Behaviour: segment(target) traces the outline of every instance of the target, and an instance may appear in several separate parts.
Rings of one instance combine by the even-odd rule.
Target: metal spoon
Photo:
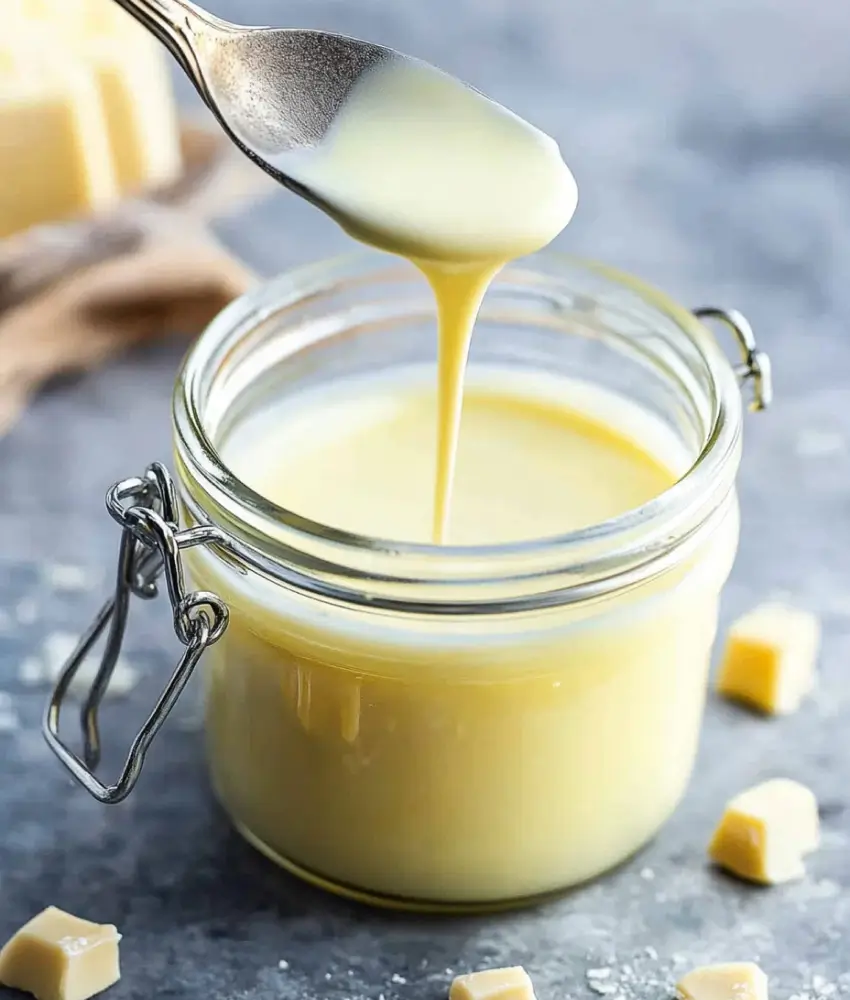
[[[279,156],[320,144],[354,85],[366,72],[391,61],[420,62],[388,48],[337,34],[311,30],[237,26],[214,16],[188,0],[114,0],[166,44],[229,136],[250,158],[286,187],[328,211],[321,197],[281,170]]]

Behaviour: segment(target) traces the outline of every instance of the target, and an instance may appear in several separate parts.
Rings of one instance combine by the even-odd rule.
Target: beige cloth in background
[[[223,135],[187,125],[183,130],[185,173],[175,184],[137,200],[125,202],[108,216],[39,227],[0,242],[0,436],[10,427],[38,387],[55,375],[92,368],[135,343],[177,333],[192,336],[198,334],[221,309],[251,286],[255,277],[216,241],[207,224],[274,189],[276,185],[237,151]]]

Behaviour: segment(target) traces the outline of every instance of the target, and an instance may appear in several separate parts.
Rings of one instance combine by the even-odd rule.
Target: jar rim
[[[597,596],[658,575],[686,554],[688,544],[733,487],[740,449],[742,404],[739,382],[731,363],[711,332],[694,314],[642,280],[600,263],[549,251],[530,257],[555,268],[591,275],[631,294],[683,333],[696,349],[710,381],[712,413],[700,452],[676,482],[644,504],[600,522],[558,535],[490,545],[441,545],[376,538],[331,527],[277,505],[252,489],[228,467],[206,429],[204,419],[204,396],[211,372],[253,328],[285,307],[331,290],[338,281],[375,281],[407,265],[370,249],[295,268],[265,283],[230,304],[210,324],[188,352],[178,376],[173,399],[176,450],[181,473],[188,469],[205,483],[203,491],[218,511],[227,511],[225,548],[262,572],[302,586],[284,567],[299,551],[313,552],[318,544],[323,562],[347,564],[354,577],[384,580],[393,583],[445,580],[460,584],[490,580],[495,563],[514,580],[526,575],[534,563],[534,576],[568,569],[573,582],[557,589],[559,604]],[[183,501],[192,519],[221,526],[198,497],[184,492]],[[349,599],[326,581],[306,588]],[[399,558],[417,564],[417,573],[398,576]],[[348,564],[350,556],[360,554],[368,559],[357,568]],[[522,260],[504,269],[507,276],[523,268]],[[400,602],[378,599],[378,606],[392,607]],[[477,602],[454,601],[464,608],[476,608]],[[709,505],[704,502],[709,491],[716,499]],[[274,543],[283,530],[284,542]]]

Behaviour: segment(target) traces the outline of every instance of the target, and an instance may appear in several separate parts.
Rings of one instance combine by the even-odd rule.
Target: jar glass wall
[[[277,400],[363,374],[392,373],[435,364],[433,301],[416,271],[374,253],[288,274],[224,311],[187,358],[175,395],[175,443],[181,503],[189,523],[213,523],[228,533],[228,546],[185,553],[195,586],[219,594],[230,607],[230,626],[205,659],[208,752],[215,791],[240,830],[266,854],[309,879],[350,894],[400,905],[490,907],[535,898],[593,877],[632,854],[655,833],[676,806],[687,784],[697,746],[719,596],[734,558],[739,525],[734,485],[740,455],[741,401],[735,373],[709,332],[691,314],[633,280],[573,261],[544,255],[508,269],[495,280],[476,326],[468,378],[503,368],[539,387],[541,377],[618,396],[631,436],[676,458],[676,485],[637,510],[568,535],[498,546],[437,547],[355,536],[275,506],[235,477],[221,456],[245,422]]]

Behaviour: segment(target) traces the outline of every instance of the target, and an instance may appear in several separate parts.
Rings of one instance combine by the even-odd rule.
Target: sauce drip
[[[434,484],[432,541],[446,543],[463,402],[464,375],[474,322],[489,284],[507,262],[544,247],[561,231],[573,215],[577,201],[576,184],[554,140],[503,107],[434,68],[416,61],[400,60],[379,65],[357,83],[320,147],[287,155],[280,162],[287,172],[321,197],[333,217],[357,240],[410,259],[426,276],[436,299],[438,322],[437,445]]]

